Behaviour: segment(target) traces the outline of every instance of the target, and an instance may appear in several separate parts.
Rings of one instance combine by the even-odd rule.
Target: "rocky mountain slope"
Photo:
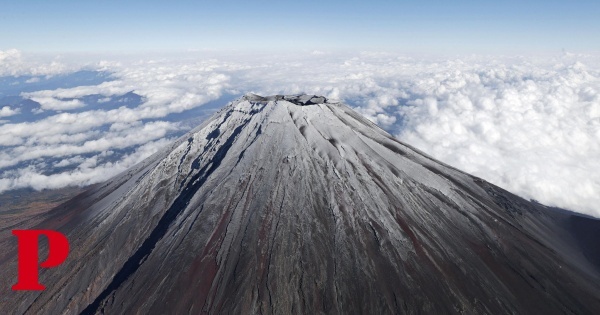
[[[346,106],[320,97],[307,95],[262,97],[249,94],[223,108],[216,115],[169,147],[125,173],[86,192],[45,214],[38,227],[62,231],[71,240],[71,255],[61,267],[41,271],[41,282],[49,287],[43,292],[9,292],[16,278],[16,248],[5,245],[0,256],[0,308],[1,313],[56,314],[400,314],[508,314],[600,314],[600,221],[526,201],[482,180],[447,166],[400,142]]]

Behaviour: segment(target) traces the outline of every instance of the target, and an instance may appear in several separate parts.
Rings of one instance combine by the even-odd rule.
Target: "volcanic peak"
[[[300,106],[304,106],[315,105],[319,104],[332,103],[326,97],[322,96],[304,94],[288,95],[273,95],[265,97],[251,93],[248,93],[243,96],[243,99],[252,102],[256,103],[260,103],[272,101],[277,101],[284,100],[293,104]]]

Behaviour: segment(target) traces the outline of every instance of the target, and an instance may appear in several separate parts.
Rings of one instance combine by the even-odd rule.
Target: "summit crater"
[[[262,96],[251,93],[248,93],[241,98],[243,99],[252,102],[286,101],[293,104],[300,106],[305,106],[330,103],[336,103],[329,101],[326,97],[322,96],[306,94],[284,95],[280,95]]]

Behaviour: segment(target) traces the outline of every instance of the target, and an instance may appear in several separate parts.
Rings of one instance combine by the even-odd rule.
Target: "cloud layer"
[[[19,113],[19,111],[18,109],[14,109],[9,106],[4,106],[0,108],[0,117],[7,117],[15,115]]]
[[[10,49],[4,51],[0,50],[0,76],[43,75],[50,75],[63,73],[74,70],[81,66],[75,64],[67,65],[56,58],[56,57],[49,60],[46,57],[41,60],[36,60],[36,58],[31,58],[24,57],[20,50]],[[34,80],[28,83],[34,83],[35,79]]]
[[[106,179],[156,151],[172,133],[183,128],[177,121],[165,119],[177,113],[185,113],[224,96],[253,92],[266,95],[303,93],[320,94],[344,101],[400,139],[449,164],[473,174],[527,198],[600,217],[600,139],[600,64],[596,55],[565,54],[553,56],[481,57],[446,58],[440,57],[419,57],[380,53],[356,53],[300,52],[296,55],[191,54],[175,58],[147,59],[131,61],[112,60],[96,63],[96,69],[114,72],[115,80],[96,85],[23,93],[23,97],[38,101],[43,109],[54,114],[32,122],[0,124],[0,173],[0,191],[17,187],[52,188],[75,184],[83,185]],[[17,52],[5,52],[0,62],[1,73],[15,73],[25,63]],[[134,106],[111,106],[118,97],[129,92],[142,96],[141,104]],[[98,95],[108,107],[89,109],[82,99],[91,95]],[[71,166],[68,171],[46,175],[50,157],[57,168]],[[112,152],[129,148],[128,153],[114,161],[106,158]],[[11,115],[18,109],[0,104],[2,110]]]

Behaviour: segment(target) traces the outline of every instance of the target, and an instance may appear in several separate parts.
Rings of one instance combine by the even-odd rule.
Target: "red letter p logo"
[[[58,266],[66,260],[69,250],[69,246],[67,238],[62,234],[58,232],[50,230],[13,230],[12,232],[18,239],[18,283],[12,287],[12,290],[44,290],[45,286],[39,283],[39,267],[50,268]],[[48,255],[47,260],[43,262],[38,266],[39,253],[38,242],[39,235],[45,235],[48,240]]]

